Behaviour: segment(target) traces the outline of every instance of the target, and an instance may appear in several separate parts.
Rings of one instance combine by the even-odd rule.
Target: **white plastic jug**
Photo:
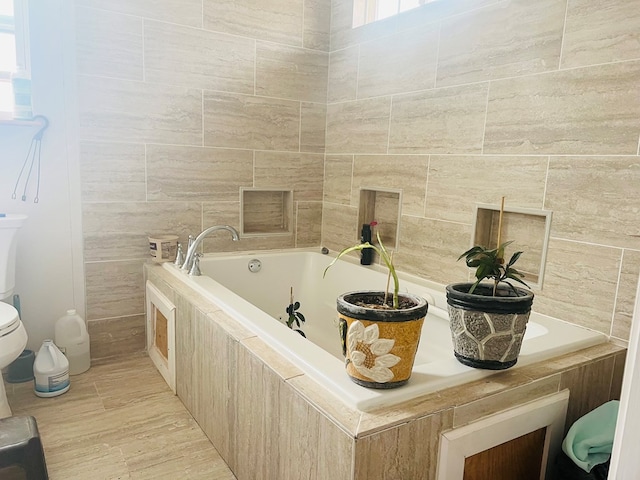
[[[66,392],[70,388],[69,371],[69,362],[62,352],[58,349],[52,340],[48,339],[43,342],[39,350],[34,363],[34,391],[37,396],[42,397],[51,397],[60,395]]]
[[[56,321],[55,328],[55,343],[58,347],[67,357],[69,364],[69,375],[76,375],[87,371],[90,367],[90,340],[84,320],[77,313],[75,309],[67,310],[67,314]]]

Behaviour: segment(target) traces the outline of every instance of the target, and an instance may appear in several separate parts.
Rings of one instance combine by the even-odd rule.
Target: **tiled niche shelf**
[[[523,279],[530,287],[542,287],[552,215],[552,211],[509,207],[504,208],[501,242],[514,241],[507,248],[505,252],[505,259],[507,262],[515,251],[524,251],[515,267],[519,271],[525,275]],[[495,248],[497,243],[500,209],[500,205],[477,204],[474,224],[472,230],[472,244]]]
[[[241,236],[289,235],[292,233],[293,215],[293,190],[269,189],[243,188],[241,192]]]
[[[376,231],[380,233],[380,237],[385,247],[397,249],[398,234],[402,200],[402,192],[397,190],[373,189],[360,189],[360,196],[358,218],[358,234],[359,236],[362,225],[369,224],[374,221],[377,222],[377,226],[373,229],[373,240],[375,241]]]

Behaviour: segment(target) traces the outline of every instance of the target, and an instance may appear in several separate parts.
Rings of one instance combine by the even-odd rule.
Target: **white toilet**
[[[8,214],[2,216],[0,213],[0,369],[4,369],[21,354],[27,344],[27,334],[16,309],[10,304],[15,284],[15,257],[17,245],[16,234],[26,219],[26,215]],[[11,411],[7,401],[5,386],[3,379],[0,383],[0,418],[11,416]]]

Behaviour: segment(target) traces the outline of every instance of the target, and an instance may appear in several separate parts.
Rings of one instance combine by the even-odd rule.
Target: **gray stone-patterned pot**
[[[510,287],[502,285],[498,288],[498,295],[492,296],[492,284],[480,284],[472,294],[467,293],[473,283],[459,283],[446,286],[446,290],[452,338],[455,356],[461,363],[476,368],[496,370],[506,369],[516,364],[529,317],[534,296],[533,292],[520,288],[516,288],[518,297]]]

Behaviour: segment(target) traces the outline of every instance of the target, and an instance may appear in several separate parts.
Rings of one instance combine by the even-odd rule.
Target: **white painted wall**
[[[71,32],[72,11],[70,3],[62,0],[45,1],[37,0],[30,3],[30,19],[32,82],[34,113],[48,116],[50,125],[43,138],[42,146],[39,203],[34,203],[36,177],[32,174],[26,202],[21,201],[23,182],[15,200],[11,199],[15,182],[30,145],[31,138],[38,128],[34,127],[0,125],[0,212],[26,214],[29,218],[18,234],[18,247],[16,267],[16,293],[20,294],[22,305],[22,318],[29,336],[28,348],[37,349],[44,338],[53,338],[54,322],[70,308],[77,308],[81,313],[85,310],[82,262],[79,181],[74,95],[73,54],[67,32]]]

